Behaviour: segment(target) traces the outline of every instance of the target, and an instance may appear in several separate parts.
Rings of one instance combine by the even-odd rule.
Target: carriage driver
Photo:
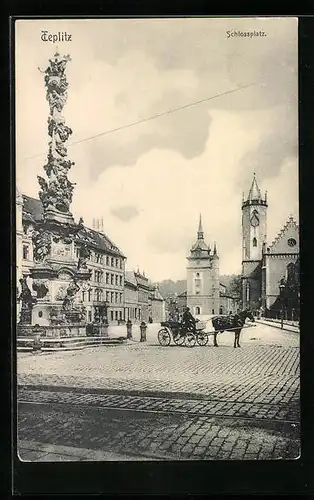
[[[182,317],[182,328],[186,331],[191,331],[195,333],[196,331],[196,320],[191,313],[189,307],[186,307]]]

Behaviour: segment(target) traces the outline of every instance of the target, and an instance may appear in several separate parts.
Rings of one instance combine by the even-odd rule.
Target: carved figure
[[[66,291],[66,295],[63,301],[63,307],[62,305],[63,310],[67,311],[72,309],[75,296],[80,289],[74,278],[73,280],[69,285]]]
[[[79,270],[83,269],[87,269],[87,262],[89,258],[91,253],[89,249],[86,244],[84,244],[80,247],[79,258],[77,268]]]
[[[32,233],[32,238],[34,249],[34,258],[35,262],[43,262],[50,253],[51,245],[51,240],[50,235],[47,231],[41,230],[34,230],[33,235]]]
[[[47,91],[46,95],[50,108],[50,115],[48,119],[48,134],[52,139],[49,144],[49,150],[47,159],[47,163],[44,167],[48,178],[48,182],[38,175],[38,181],[41,189],[39,193],[39,196],[45,210],[49,207],[53,208],[67,214],[72,201],[73,185],[67,178],[68,172],[71,167],[75,163],[66,159],[67,155],[67,149],[64,143],[72,133],[71,129],[65,125],[63,116],[61,116],[61,112],[67,100],[67,91],[68,85],[65,72],[67,62],[70,60],[70,56],[61,56],[57,51],[53,59],[49,59],[49,66],[43,73],[45,74],[44,78]]]
[[[27,283],[27,278],[22,278],[18,280],[21,286],[21,292],[19,298],[24,306],[27,308],[29,308],[33,305],[34,301],[30,290]]]
[[[33,280],[33,282],[32,287],[34,291],[36,291],[38,300],[39,299],[44,298],[47,294],[49,292],[48,281],[37,280]]]

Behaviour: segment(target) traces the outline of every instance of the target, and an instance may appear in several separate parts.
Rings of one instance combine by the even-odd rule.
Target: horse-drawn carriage
[[[175,344],[179,346],[183,346],[192,347],[197,343],[201,346],[205,346],[208,342],[208,334],[204,332],[205,326],[197,328],[193,331],[186,329],[181,322],[173,321],[168,321],[160,323],[162,327],[158,333],[158,339],[159,343],[163,346],[169,346],[172,339]]]
[[[211,331],[205,331],[206,327],[196,323],[195,328],[187,328],[184,324],[177,321],[168,321],[160,323],[162,327],[158,332],[158,340],[161,346],[169,346],[172,340],[176,345],[181,346],[194,347],[196,343],[201,346],[207,345],[209,339],[209,335],[213,335],[214,339],[213,346],[218,347],[217,340],[217,334],[226,331],[234,332],[234,347],[240,347],[239,341],[241,332],[243,328],[251,327],[256,325],[244,325],[247,318],[252,322],[255,322],[254,317],[251,311],[246,309],[238,313],[231,315],[219,315],[212,318],[211,321],[214,329]]]

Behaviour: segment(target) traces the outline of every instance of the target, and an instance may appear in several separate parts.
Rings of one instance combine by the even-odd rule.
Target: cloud
[[[139,214],[137,207],[130,205],[126,206],[123,206],[114,208],[111,210],[111,214],[115,216],[118,219],[124,222],[128,222]]]
[[[273,19],[253,18],[218,19],[55,20],[17,22],[16,66],[17,138],[17,179],[20,190],[35,197],[38,191],[36,175],[42,175],[48,145],[47,126],[48,107],[42,75],[36,67],[44,68],[55,47],[40,41],[40,29],[72,33],[72,44],[60,43],[59,51],[71,53],[72,60],[68,66],[69,96],[64,111],[66,121],[73,130],[68,155],[75,163],[70,175],[72,181],[76,183],[72,208],[76,217],[82,216],[88,225],[94,217],[104,217],[104,229],[128,257],[128,266],[144,268],[151,279],[184,278],[187,253],[196,236],[198,217],[202,211],[207,244],[217,241],[221,273],[238,272],[241,260],[241,193],[249,188],[255,170],[261,187],[269,190],[269,237],[275,236],[291,211],[295,214],[297,205],[297,84],[297,20],[292,18]],[[186,109],[71,146],[71,143],[195,101],[226,92],[253,82],[252,86]],[[227,39],[226,30],[265,30],[268,37],[249,39]],[[41,157],[25,160],[36,153],[45,153]]]

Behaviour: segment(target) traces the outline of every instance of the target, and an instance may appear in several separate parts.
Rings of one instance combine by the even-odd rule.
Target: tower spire
[[[257,183],[256,177],[256,173],[254,172],[253,176],[253,180],[249,192],[248,196],[248,200],[257,200],[261,199],[261,193]]]
[[[200,213],[199,220],[199,224],[198,228],[197,237],[199,239],[204,239],[204,233],[202,225],[202,218]]]

